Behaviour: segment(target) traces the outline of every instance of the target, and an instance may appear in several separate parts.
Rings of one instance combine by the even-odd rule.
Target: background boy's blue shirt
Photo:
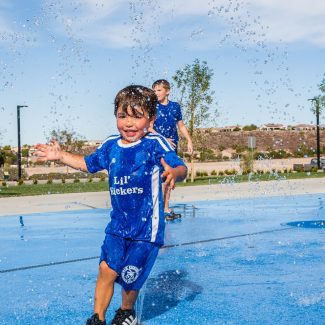
[[[163,170],[160,160],[162,156],[171,167],[175,167],[186,164],[176,155],[165,138],[159,135],[153,134],[149,134],[138,141],[127,145],[122,144],[120,135],[108,137],[101,146],[92,154],[84,158],[89,172],[93,173],[105,169],[109,172],[109,189],[111,197],[112,208],[111,215],[111,221],[106,228],[106,232],[126,238],[148,241],[162,245],[164,233],[163,200],[161,186],[161,174]]]
[[[177,131],[177,122],[182,120],[182,114],[180,105],[177,102],[169,101],[167,105],[159,104],[157,110],[157,116],[154,125],[154,129],[159,133],[165,137],[173,139],[177,145],[179,139]]]

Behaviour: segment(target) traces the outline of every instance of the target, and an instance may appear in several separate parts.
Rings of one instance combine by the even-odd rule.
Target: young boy
[[[182,161],[173,150],[166,139],[161,136],[147,131],[156,114],[157,98],[153,91],[145,87],[132,85],[123,89],[116,95],[114,113],[116,117],[119,134],[108,137],[94,153],[85,157],[62,151],[58,143],[54,140],[48,145],[38,143],[36,155],[40,161],[53,160],[58,160],[74,168],[93,173],[106,168],[109,174],[109,189],[111,198],[112,210],[110,215],[111,219],[105,230],[106,235],[101,250],[99,269],[95,292],[94,315],[87,320],[86,325],[101,325],[106,324],[105,315],[114,291],[114,281],[122,285],[122,303],[111,323],[113,325],[136,324],[137,320],[134,310],[134,305],[140,289],[146,280],[158,254],[159,248],[163,244],[164,228],[163,200],[161,186],[161,178],[173,188],[176,181],[181,181],[186,177],[187,169]]]
[[[157,116],[153,126],[152,132],[162,134],[170,143],[177,154],[178,143],[179,139],[178,135],[177,128],[187,141],[187,148],[190,155],[192,155],[193,149],[192,141],[187,129],[182,119],[182,114],[180,105],[176,102],[170,101],[168,97],[170,93],[170,85],[168,81],[163,79],[159,79],[153,83],[152,88],[156,94],[159,102]],[[173,220],[182,216],[180,214],[176,214],[169,208],[169,204],[171,187],[166,182],[163,186],[164,194],[164,214],[166,220]]]

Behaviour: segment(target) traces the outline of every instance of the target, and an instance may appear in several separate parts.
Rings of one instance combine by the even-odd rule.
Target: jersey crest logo
[[[129,266],[125,266],[122,271],[121,274],[123,281],[128,284],[135,282],[139,276],[140,269],[135,266],[131,265],[127,265]]]

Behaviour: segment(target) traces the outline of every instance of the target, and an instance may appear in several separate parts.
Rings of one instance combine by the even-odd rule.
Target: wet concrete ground
[[[325,194],[312,194],[296,196],[252,198],[248,199],[209,201],[193,201],[175,205],[175,210],[183,214],[183,219],[166,224],[166,247],[162,249],[137,305],[142,324],[148,325],[161,324],[298,324],[322,325],[324,320],[325,308],[325,229],[321,227],[310,228],[291,226],[287,222],[325,220]],[[92,311],[94,289],[97,272],[99,251],[108,217],[108,209],[92,209],[88,210],[3,216],[0,220],[0,324],[83,324]],[[120,293],[118,285],[106,319],[111,319],[120,302]]]

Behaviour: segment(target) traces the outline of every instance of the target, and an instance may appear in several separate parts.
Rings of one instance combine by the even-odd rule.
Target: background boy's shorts
[[[109,267],[118,273],[118,277],[116,282],[120,284],[126,291],[131,290],[140,290],[149,275],[158,254],[160,246],[153,243],[142,241],[135,241],[116,236],[107,233],[101,249],[101,253],[100,262],[105,261]]]

